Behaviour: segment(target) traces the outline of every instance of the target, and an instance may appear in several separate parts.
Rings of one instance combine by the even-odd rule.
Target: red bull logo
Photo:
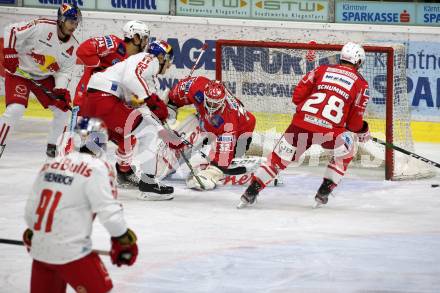
[[[160,44],[163,49],[164,49],[167,54],[171,51],[172,48],[171,45],[164,41],[160,41]]]
[[[48,55],[44,55],[33,52],[29,53],[31,54],[27,54],[33,58],[34,62],[38,64],[39,69],[43,72],[47,73],[48,72],[56,72],[60,70],[60,68],[57,62],[56,61],[55,57]]]

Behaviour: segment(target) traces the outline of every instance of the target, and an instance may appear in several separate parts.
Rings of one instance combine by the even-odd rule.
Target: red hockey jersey
[[[85,66],[83,75],[79,83],[78,83],[75,95],[74,104],[81,106],[83,95],[85,94],[89,80],[93,72],[99,71],[109,67],[121,61],[125,60],[128,56],[126,50],[126,46],[123,40],[113,35],[106,35],[108,36],[91,38],[81,43],[76,53],[78,58]]]
[[[355,68],[342,65],[322,65],[305,75],[294,90],[292,100],[297,107],[292,122],[295,125],[309,131],[325,133],[332,132],[337,135],[347,129],[354,132],[360,131],[362,127],[363,116],[369,99],[368,83]]]
[[[234,157],[236,144],[239,138],[244,134],[251,135],[255,127],[256,120],[253,114],[245,110],[241,102],[228,91],[226,91],[225,102],[224,107],[212,115],[209,115],[204,106],[204,89],[206,84],[211,80],[202,76],[197,77],[193,77],[182,80],[173,88],[169,95],[170,102],[178,107],[186,105],[193,104],[199,114],[200,124],[203,131],[210,133],[216,136],[216,142],[211,151],[210,155],[212,162],[222,167],[227,167]]]

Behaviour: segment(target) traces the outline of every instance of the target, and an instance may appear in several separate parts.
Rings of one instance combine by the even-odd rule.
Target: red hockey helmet
[[[223,107],[225,103],[225,99],[226,91],[224,85],[220,82],[222,81],[214,80],[210,80],[206,85],[204,91],[205,98],[204,99],[204,104],[205,108],[208,112],[210,115],[214,113]]]

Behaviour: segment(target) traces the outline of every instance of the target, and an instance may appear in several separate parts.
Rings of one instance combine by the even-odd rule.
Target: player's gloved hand
[[[161,129],[163,130],[159,131],[159,136],[170,148],[175,150],[179,150],[183,148],[187,145],[186,141],[175,131],[173,130]]]
[[[3,67],[9,71],[11,73],[15,73],[16,70],[19,64],[18,53],[15,49],[11,48],[4,48],[3,51],[4,56]]]
[[[361,129],[357,134],[359,141],[359,142],[364,143],[370,140],[371,139],[371,135],[369,129],[368,123],[365,121],[363,121],[363,125]]]
[[[71,105],[71,98],[69,90],[62,88],[55,88],[53,91],[53,92],[58,99],[54,101],[54,106],[65,112],[71,108],[70,103]]]
[[[23,242],[28,252],[30,252],[32,243],[33,231],[28,228],[24,231],[22,238],[23,238]]]
[[[111,237],[111,245],[112,243],[110,254],[112,264],[119,266],[124,265],[131,266],[136,260],[138,254],[137,239],[136,235],[131,229],[127,229],[127,231],[122,235],[118,237]]]
[[[150,95],[147,99],[145,99],[146,104],[150,109],[157,117],[160,121],[164,121],[167,119],[168,115],[168,110],[166,104],[160,99],[158,95],[153,93],[154,94]]]

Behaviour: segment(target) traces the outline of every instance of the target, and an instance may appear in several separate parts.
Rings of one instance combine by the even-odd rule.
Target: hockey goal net
[[[254,154],[265,155],[271,151],[275,143],[290,123],[295,107],[291,101],[292,91],[305,73],[322,64],[338,64],[341,44],[316,44],[264,41],[218,40],[216,44],[216,78],[223,81],[228,88],[241,100],[247,109],[257,116],[257,124],[253,142],[250,152]],[[400,44],[382,46],[365,45],[366,59],[360,71],[370,85],[370,99],[365,117],[369,124],[372,135],[410,151],[415,151],[410,125],[410,111],[407,93],[405,47]],[[424,178],[435,174],[431,166],[370,141],[360,146],[354,164],[359,167],[385,167],[385,178],[394,180]],[[328,155],[322,149],[313,148],[306,154],[308,165],[327,162],[322,159]]]

